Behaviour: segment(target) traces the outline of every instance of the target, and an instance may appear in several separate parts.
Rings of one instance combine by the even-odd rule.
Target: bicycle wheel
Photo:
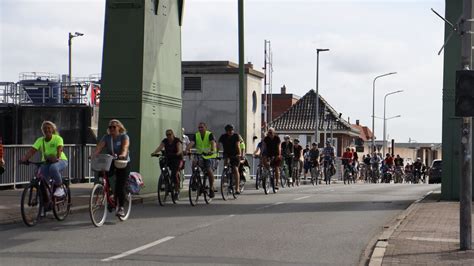
[[[221,179],[220,190],[221,188],[221,195],[223,200],[228,200],[232,196],[233,192],[231,188],[229,187],[230,185],[230,178],[232,178],[232,175],[230,175],[229,170],[226,168],[222,174]]]
[[[283,189],[284,188],[287,182],[287,179],[286,168],[282,168],[284,169],[281,169],[280,178],[280,185]]]
[[[161,174],[158,181],[157,193],[158,197],[158,201],[160,206],[164,206],[166,202],[169,192],[169,190],[168,185],[163,174]]]
[[[42,195],[38,186],[30,184],[24,188],[21,198],[21,213],[23,221],[27,226],[34,226],[37,222],[39,220],[43,205]]]
[[[258,167],[256,172],[255,185],[256,190],[260,190],[259,189],[261,185],[260,183],[262,182],[261,178],[261,174],[262,170],[260,167]]]
[[[272,188],[273,193],[277,193],[276,184],[275,177],[276,179],[275,173],[273,172],[270,177],[270,184]],[[281,184],[281,179],[282,179],[280,175],[280,182]]]
[[[90,200],[89,205],[89,212],[91,220],[95,227],[99,227],[103,225],[106,219],[107,215],[107,196],[103,184],[95,184],[91,192]]]
[[[201,190],[200,175],[198,174],[194,174],[190,177],[189,184],[189,188],[188,192],[190,204],[193,206],[195,206],[198,202]]]
[[[213,200],[212,199],[210,196],[210,190],[212,189],[210,185],[207,185],[207,183],[208,177],[206,177],[201,181],[203,182],[201,187],[203,191],[204,197],[204,201],[205,199],[206,204],[211,204],[209,203]]]
[[[270,174],[268,169],[263,169],[262,171],[261,180],[263,189],[265,194],[267,195],[270,189]]]
[[[118,217],[120,221],[124,221],[128,219],[130,215],[131,211],[132,203],[132,196],[130,192],[127,192],[125,199],[124,206],[125,215],[123,216],[118,216]]]
[[[70,210],[71,202],[71,197],[70,190],[68,186],[64,184],[60,186],[64,189],[65,195],[62,197],[53,197],[53,213],[55,217],[58,221],[63,221],[68,215]]]

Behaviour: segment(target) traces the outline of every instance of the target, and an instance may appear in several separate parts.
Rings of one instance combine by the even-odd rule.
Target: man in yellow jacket
[[[198,130],[195,134],[191,136],[189,145],[186,149],[186,153],[189,153],[192,147],[196,146],[196,153],[200,154],[199,158],[197,162],[199,167],[208,173],[210,187],[211,187],[209,196],[212,198],[214,197],[214,175],[213,170],[215,163],[215,159],[217,156],[217,148],[216,141],[212,133],[207,130],[207,126],[204,122],[200,122],[198,126]],[[196,162],[193,162],[194,165]]]

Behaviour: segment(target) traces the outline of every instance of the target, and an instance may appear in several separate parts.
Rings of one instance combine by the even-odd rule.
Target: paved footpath
[[[411,206],[408,210],[408,215],[406,216],[388,239],[388,244],[382,261],[382,265],[474,265],[474,250],[468,251],[459,251],[459,202],[444,202],[440,201],[440,192],[438,191],[428,196],[423,200]]]

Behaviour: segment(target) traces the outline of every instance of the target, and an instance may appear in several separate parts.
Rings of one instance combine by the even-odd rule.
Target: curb
[[[406,209],[386,226],[384,226],[384,229],[380,235],[375,239],[373,246],[373,250],[371,254],[367,264],[359,264],[373,266],[378,266],[382,265],[383,260],[386,249],[388,245],[388,241],[391,236],[403,221],[407,218],[418,204],[428,196],[435,191],[430,191],[415,201]],[[371,246],[371,244],[368,245]]]

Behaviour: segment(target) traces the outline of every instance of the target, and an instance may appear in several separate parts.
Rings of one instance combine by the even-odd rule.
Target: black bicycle
[[[222,199],[224,200],[228,200],[232,198],[236,199],[238,198],[238,194],[236,192],[236,186],[235,177],[233,173],[232,168],[229,163],[227,159],[226,161],[225,159],[223,172],[221,176],[221,185],[220,183]]]
[[[174,204],[178,203],[177,202],[179,193],[179,183],[176,179],[171,177],[171,172],[168,166],[168,161],[167,157],[163,154],[154,154],[151,156],[159,158],[159,162],[161,173],[158,180],[158,184],[157,191],[158,201],[161,206],[164,206],[169,196]],[[178,191],[176,191],[176,186],[178,186]],[[181,171],[178,171],[179,176],[181,173]]]
[[[63,178],[61,187],[64,191],[64,195],[60,197],[53,196],[55,187],[51,178],[47,182],[47,178],[41,174],[40,167],[46,163],[44,162],[20,162],[25,165],[32,164],[36,166],[35,174],[28,185],[24,188],[21,198],[21,213],[23,221],[27,226],[34,226],[42,216],[46,216],[46,213],[52,209],[55,218],[59,221],[63,220],[69,215],[71,204],[71,195],[69,185],[69,178]]]
[[[202,195],[207,205],[213,200],[210,196],[211,185],[207,184],[209,177],[206,169],[201,169],[200,164],[201,166],[204,159],[202,154],[191,153],[191,155],[195,158],[195,162],[194,162],[192,174],[189,181],[189,188],[188,192],[190,204],[193,206],[197,205],[198,202],[201,195]],[[213,169],[214,171],[216,167],[214,165]],[[202,170],[202,175],[201,173]]]

